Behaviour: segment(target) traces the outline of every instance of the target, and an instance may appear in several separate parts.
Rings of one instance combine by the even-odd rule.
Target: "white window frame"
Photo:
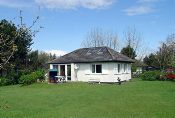
[[[124,73],[127,73],[127,65],[128,64],[124,63]]]

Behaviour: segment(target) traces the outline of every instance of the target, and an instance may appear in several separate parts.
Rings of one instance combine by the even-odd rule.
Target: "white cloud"
[[[43,7],[55,9],[75,9],[79,7],[81,7],[91,9],[98,9],[105,8],[113,4],[114,0],[35,0],[35,2],[39,5]]]
[[[156,3],[161,1],[163,0],[137,0],[136,3],[136,5],[123,10],[126,14],[130,16],[141,15],[151,13],[157,10],[156,9],[155,7],[154,7]]]
[[[4,6],[14,8],[18,8],[29,7],[30,6],[29,1],[27,2],[24,0],[0,0],[0,6]]]
[[[155,11],[152,7],[148,6],[134,6],[136,7],[131,7],[127,9],[123,10],[126,14],[130,16],[139,15],[150,13]]]
[[[54,54],[56,54],[56,56],[62,56],[68,53],[66,51],[58,50],[47,50],[43,52]]]

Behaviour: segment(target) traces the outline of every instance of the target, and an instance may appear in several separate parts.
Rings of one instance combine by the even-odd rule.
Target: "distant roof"
[[[76,63],[82,63],[99,62],[117,62],[115,61],[120,62],[133,62],[135,61],[130,58],[124,55],[119,53],[108,47],[94,47],[90,48],[84,48],[78,49],[65,55],[58,58],[48,63],[53,64],[59,64]]]

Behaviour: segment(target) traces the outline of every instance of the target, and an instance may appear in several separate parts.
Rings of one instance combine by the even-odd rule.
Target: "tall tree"
[[[39,67],[45,69],[46,71],[49,67],[48,62],[52,60],[49,58],[49,54],[45,52],[39,52],[38,57],[38,59]]]
[[[47,63],[52,60],[54,59],[54,55],[46,53],[47,52],[40,52],[37,50],[33,51],[31,51],[28,55],[28,66],[27,64],[28,68],[28,69],[32,70],[36,70],[41,68],[47,70],[48,68],[48,64]]]
[[[132,54],[127,56],[134,58],[136,57],[136,54],[138,57],[139,55],[140,61],[143,56],[144,56],[143,54],[144,48],[142,44],[143,40],[142,41],[141,34],[135,29],[137,28],[128,28],[124,33],[124,39],[126,43],[125,44],[125,48],[127,48],[129,52],[128,53],[128,54]],[[131,51],[133,52],[130,52]]]
[[[146,65],[150,66],[159,67],[158,64],[157,59],[157,55],[152,53],[150,54],[149,55],[144,57],[143,61]]]
[[[26,61],[27,61],[26,65],[27,64],[26,66],[30,69],[33,70],[37,70],[39,65],[38,58],[38,54],[39,56],[38,50],[34,51],[32,51],[29,53]]]
[[[12,60],[16,65],[17,70],[20,69],[26,68],[26,67],[28,60],[27,56],[28,54],[31,50],[31,48],[30,48],[33,43],[32,40],[33,42],[33,37],[35,36],[38,31],[39,33],[39,29],[33,29],[34,25],[35,26],[39,19],[39,16],[37,16],[30,26],[27,26],[26,22],[25,24],[23,20],[24,19],[22,15],[22,11],[20,11],[20,15],[19,20],[20,18],[20,24],[16,26],[18,26],[18,30],[19,34],[17,38],[15,40],[16,43],[18,48],[17,52],[15,52],[14,57]]]
[[[116,33],[102,31],[104,30],[98,28],[92,29],[91,29],[90,33],[89,31],[85,40],[83,40],[82,45],[84,47],[97,47],[106,46],[111,48],[115,50],[118,50],[119,48],[119,39]]]
[[[7,69],[7,67],[12,66],[9,62],[11,58],[12,58],[14,54],[17,50],[17,45],[16,47],[17,43],[15,41],[18,36],[17,28],[12,22],[8,22],[8,21],[4,19],[5,20],[1,20],[0,23],[0,70],[5,69]]]
[[[127,47],[122,48],[121,53],[133,59],[135,59],[136,55],[137,57],[136,53],[133,48],[129,45],[127,45]]]
[[[22,11],[20,11],[20,15],[19,20],[20,18],[20,24],[15,25],[12,21],[2,20],[0,22],[0,43],[1,49],[0,56],[1,54],[0,61],[0,69],[2,73],[2,70],[11,70],[14,66],[18,71],[18,68],[23,68],[23,66],[25,66],[27,54],[30,50],[30,46],[32,45],[32,39],[41,27],[39,27],[39,29],[35,30],[32,29],[33,27],[37,22],[39,18],[38,16],[29,27],[23,22]],[[9,68],[8,67],[7,69],[8,65],[12,65]]]
[[[159,64],[160,67],[163,68],[169,66],[174,66],[175,68],[175,34],[172,34],[168,36],[165,42],[163,42],[160,46],[158,51],[157,52],[157,60]]]
[[[162,69],[170,66],[173,67],[171,66],[175,67],[175,34],[170,34],[166,39],[166,41],[162,42],[160,45],[159,49],[158,50],[155,54],[152,53],[148,56],[147,56],[143,59],[144,63],[145,63],[150,66],[154,66],[157,67],[162,68]]]

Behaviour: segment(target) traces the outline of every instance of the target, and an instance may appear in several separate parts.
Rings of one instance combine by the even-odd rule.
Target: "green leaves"
[[[26,75],[22,75],[19,80],[19,83],[23,85],[29,85],[33,83],[37,82],[37,80],[41,80],[44,79],[44,71],[43,70],[39,70],[37,71],[36,71]]]
[[[121,50],[121,53],[133,59],[135,59],[136,55],[137,57],[136,53],[133,48],[129,45],[125,47]]]
[[[159,79],[159,78],[162,73],[163,72],[157,71],[148,71],[144,72],[143,74],[141,74],[140,78],[143,80],[154,81],[158,79]]]

